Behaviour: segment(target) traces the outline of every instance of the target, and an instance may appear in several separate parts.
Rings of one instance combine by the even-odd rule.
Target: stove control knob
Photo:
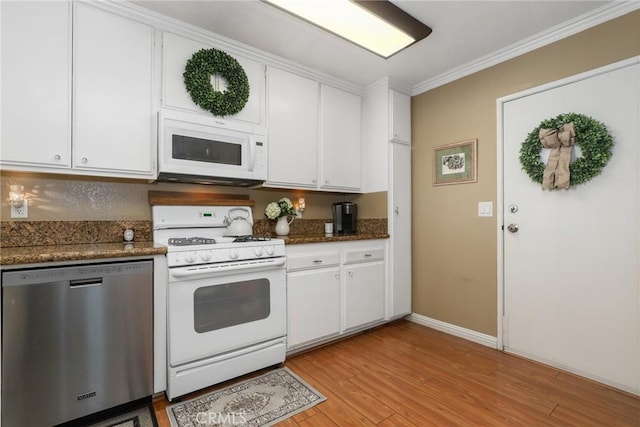
[[[197,257],[195,252],[191,252],[185,255],[185,262],[189,264],[193,263],[196,261],[196,257]]]
[[[211,260],[213,255],[211,251],[206,251],[200,254],[201,261],[207,262]]]
[[[273,246],[268,246],[270,247],[266,247],[266,251],[267,255],[271,256],[274,255],[275,251],[275,247]]]
[[[231,249],[229,253],[229,257],[232,259],[237,259],[239,258],[239,254],[237,249]]]
[[[255,255],[259,257],[263,255],[263,248],[261,247],[256,247],[254,250]]]

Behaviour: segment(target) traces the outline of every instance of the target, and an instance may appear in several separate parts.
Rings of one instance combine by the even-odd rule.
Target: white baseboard
[[[491,336],[468,329],[434,319],[414,313],[413,313],[405,318],[415,323],[450,334],[485,346],[496,349],[498,348],[498,342],[496,337]]]

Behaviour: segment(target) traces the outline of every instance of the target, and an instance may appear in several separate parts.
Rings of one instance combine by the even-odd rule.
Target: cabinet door
[[[412,284],[411,238],[411,147],[406,145],[392,143],[390,148],[392,165],[391,176],[391,190],[389,195],[392,210],[389,214],[390,236],[390,266],[391,270],[390,279],[390,317],[394,318],[411,313]]]
[[[411,138],[411,128],[410,119],[411,121],[410,105],[411,101],[410,96],[391,90],[389,91],[390,103],[390,132],[389,139],[392,141],[406,144],[410,144]]]
[[[385,314],[384,305],[385,282],[384,277],[384,262],[370,262],[356,265],[351,265],[345,268],[345,330],[350,329],[370,323],[382,320]]]
[[[340,330],[340,283],[339,268],[328,268],[287,273],[288,345],[288,349],[338,334]]]
[[[303,77],[274,68],[269,68],[268,83],[269,163],[267,184],[307,188],[315,188],[317,184],[317,155],[319,91],[319,83]]]
[[[69,168],[71,164],[71,6],[69,2],[4,2],[0,3],[1,13],[1,41],[2,63],[0,140],[1,144],[1,162],[4,169],[22,169],[14,165]]]
[[[360,160],[361,128],[361,97],[326,85],[321,85],[321,179],[320,186],[324,189],[330,189],[354,191],[360,191],[361,173]]]
[[[163,105],[168,107],[181,109],[212,117],[211,113],[201,108],[193,102],[185,87],[183,75],[187,61],[199,50],[213,48],[205,43],[170,33],[164,33],[163,38]],[[225,118],[263,126],[265,121],[265,106],[266,102],[265,83],[265,68],[263,64],[238,56],[232,55],[243,68],[247,76],[250,87],[250,94],[249,99],[243,110],[236,114]],[[212,85],[222,91],[227,87],[222,78],[217,79],[213,78]]]
[[[74,123],[73,127],[74,167],[80,169],[121,172],[126,175],[152,175],[155,155],[155,142],[153,104],[153,64],[154,30],[150,26],[83,3],[76,3],[74,41]]]

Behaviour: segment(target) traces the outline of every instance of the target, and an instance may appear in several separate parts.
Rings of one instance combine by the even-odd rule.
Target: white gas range
[[[169,399],[260,369],[283,362],[286,350],[286,299],[285,252],[283,240],[251,236],[225,236],[227,229],[225,221],[231,210],[246,209],[249,214],[247,220],[253,225],[251,209],[231,206],[152,206],[154,242],[167,245],[168,284],[167,331],[167,395]]]

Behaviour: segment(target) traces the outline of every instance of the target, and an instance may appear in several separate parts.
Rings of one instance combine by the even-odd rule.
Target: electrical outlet
[[[25,201],[20,207],[11,206],[11,218],[28,218],[28,205]]]

